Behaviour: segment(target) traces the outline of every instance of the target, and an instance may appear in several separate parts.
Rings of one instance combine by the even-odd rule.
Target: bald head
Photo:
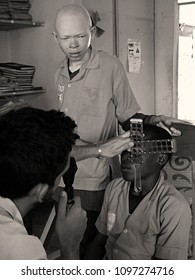
[[[61,49],[65,54],[69,60],[69,65],[73,65],[74,63],[80,66],[84,63],[89,59],[91,53],[90,48],[91,42],[95,35],[96,29],[94,26],[92,28],[92,22],[89,13],[83,6],[70,4],[65,6],[59,10],[56,16],[55,23],[55,30],[54,35],[57,42]]]
[[[67,23],[71,25],[71,24],[76,23],[81,25],[82,26],[88,26],[88,28],[90,28],[92,27],[92,23],[91,18],[88,12],[83,6],[74,4],[68,4],[70,5],[66,5],[59,10],[56,16],[55,23],[55,31],[58,33],[59,30],[63,24]]]

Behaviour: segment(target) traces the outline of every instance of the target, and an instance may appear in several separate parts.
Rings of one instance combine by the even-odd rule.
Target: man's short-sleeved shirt
[[[20,213],[14,203],[10,199],[0,197],[0,260],[30,260],[47,259],[45,251],[40,241],[37,237],[28,235],[28,234],[23,224],[22,218]]]
[[[58,67],[55,78],[55,85],[59,100],[59,109],[75,120],[78,127],[78,133],[81,139],[89,143],[96,144],[116,136],[116,117],[121,123],[131,117],[140,110],[140,108],[129,84],[123,65],[118,59],[113,57],[102,51],[97,51],[92,48],[90,59],[86,64],[82,66],[79,72],[74,78],[70,80],[67,65],[67,59]],[[92,190],[90,191],[104,190],[109,181],[109,165],[112,163],[110,159],[103,158],[100,160],[95,158],[91,158],[78,162],[78,169],[74,183],[75,189]],[[86,145],[82,141],[80,145]]]
[[[143,199],[131,215],[129,212],[129,196],[130,182],[125,181],[121,178],[112,181],[106,190],[102,210],[96,223],[99,232],[108,236],[106,247],[106,254],[108,259],[132,259],[139,260],[156,258],[163,259],[187,259],[189,237],[191,225],[191,210],[186,200],[174,187],[164,180],[162,175],[156,185]]]

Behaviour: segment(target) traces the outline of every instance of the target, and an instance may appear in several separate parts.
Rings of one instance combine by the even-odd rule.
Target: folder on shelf
[[[33,82],[33,78],[35,71],[35,66],[23,64],[21,64],[13,62],[7,62],[5,63],[0,63],[0,97],[5,96],[22,95],[26,95],[47,92],[41,87],[34,87],[32,83]]]

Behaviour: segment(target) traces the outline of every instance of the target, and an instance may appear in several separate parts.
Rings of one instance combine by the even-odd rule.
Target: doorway
[[[178,118],[180,119],[187,120],[195,124],[195,16],[194,18],[195,12],[195,1],[184,1],[178,0],[179,12],[179,37],[178,60]]]

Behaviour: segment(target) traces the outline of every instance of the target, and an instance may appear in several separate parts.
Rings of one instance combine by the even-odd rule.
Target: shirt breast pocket
[[[103,103],[103,90],[98,88],[95,88],[83,87],[82,92],[82,97],[83,95],[82,102],[82,114],[84,115],[88,115],[94,117],[100,116],[101,114],[102,107]]]

